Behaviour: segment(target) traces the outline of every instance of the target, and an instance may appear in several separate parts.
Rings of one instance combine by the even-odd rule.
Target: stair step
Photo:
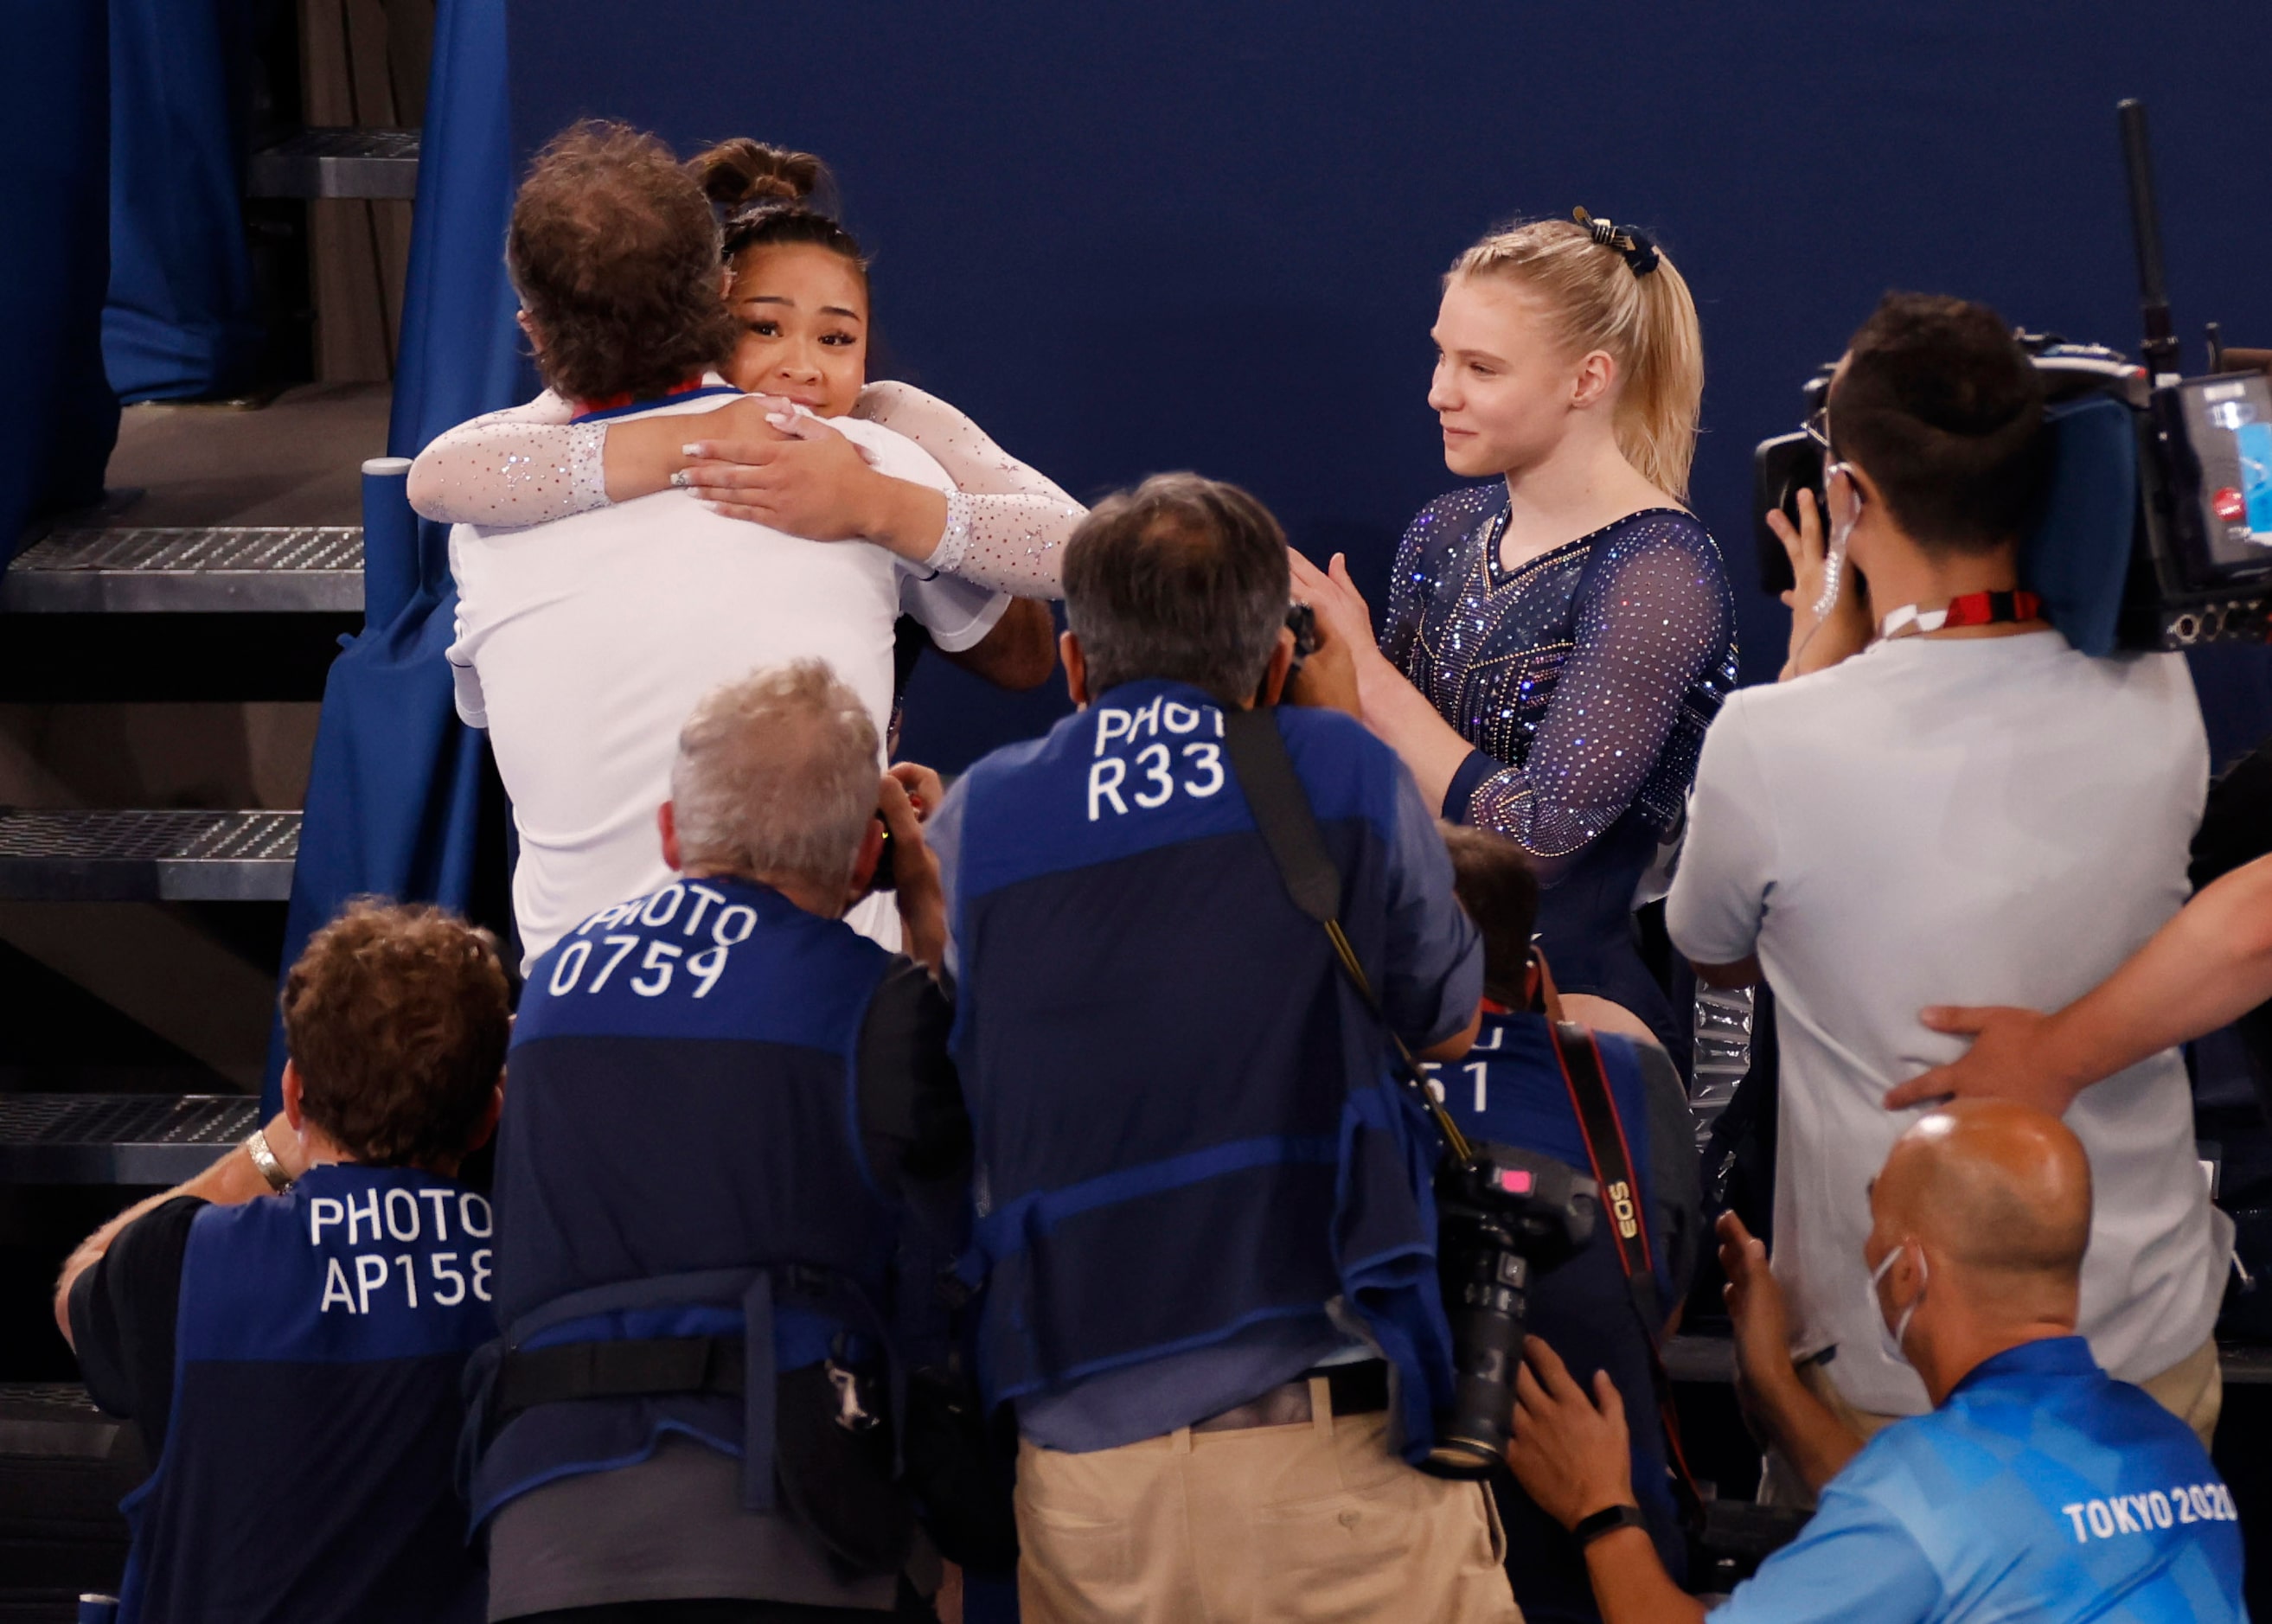
[[[53,901],[288,901],[302,823],[302,812],[83,809],[49,810],[0,809],[0,899]]]
[[[76,1598],[84,1593],[115,1594],[121,1584],[130,1533],[117,1504],[148,1472],[138,1428],[98,1411],[79,1385],[54,1382],[0,1383],[0,1624],[71,1624],[79,1617]]]
[[[56,1382],[0,1382],[0,1456],[108,1459],[117,1447],[123,1422],[99,1410],[80,1384]]]
[[[363,544],[360,526],[196,526],[57,529],[19,555],[0,579],[0,610],[19,613],[356,612],[363,604]]]
[[[415,198],[422,132],[418,130],[325,126],[305,128],[286,135],[253,153],[247,171],[247,194],[254,197]]]
[[[259,1126],[259,1102],[250,1096],[16,1093],[0,1095],[0,1182],[168,1186],[183,1181],[212,1165],[224,1151]],[[0,1453],[7,1452],[4,1405],[0,1405]]]

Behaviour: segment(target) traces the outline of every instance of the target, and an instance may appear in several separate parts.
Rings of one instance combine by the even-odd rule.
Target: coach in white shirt
[[[655,827],[680,727],[702,695],[753,668],[818,657],[858,694],[884,736],[893,705],[894,621],[905,611],[951,653],[984,640],[1012,600],[861,543],[820,546],[714,512],[684,490],[670,490],[518,530],[456,525],[450,552],[460,598],[452,661],[460,717],[489,732],[520,839],[513,900],[526,966],[585,917],[668,881]],[[719,295],[715,227],[703,194],[659,144],[623,133],[565,137],[541,156],[516,201],[507,253],[541,372],[560,395],[608,416],[705,413],[736,397],[712,369],[737,336]],[[880,426],[848,419],[835,424],[883,473],[946,491],[953,485],[926,451]],[[871,905],[853,916],[896,944],[891,910]]]
[[[2049,476],[2040,380],[1995,313],[1959,301],[1891,294],[1854,339],[1828,399],[1830,554],[1844,534],[1848,579],[1827,616],[1812,612],[1829,569],[1810,505],[1803,534],[1779,524],[1800,574],[1785,682],[1732,695],[1706,738],[1667,920],[1674,942],[1715,985],[1766,980],[1774,989],[1781,1058],[1773,1264],[1793,1307],[1793,1356],[1859,1436],[1929,1405],[1922,1382],[1881,1336],[1880,1298],[1898,1307],[1933,1290],[1905,1249],[1880,1282],[1861,1269],[1870,1179],[1915,1113],[1885,1109],[1887,1090],[1962,1048],[1918,1023],[1921,1007],[1948,1002],[2058,1008],[2092,987],[2152,935],[2186,901],[2187,849],[2204,801],[2208,751],[2187,667],[2176,654],[2093,659],[2074,652],[2016,587],[2016,545]],[[2111,1374],[2142,1384],[2209,1441],[2222,1396],[2212,1331],[2231,1251],[2231,1224],[2211,1208],[2194,1151],[2190,1088],[2173,1049],[2087,1090],[2066,1116],[2090,1155],[2096,1217],[2082,1276],[2081,1329]]]

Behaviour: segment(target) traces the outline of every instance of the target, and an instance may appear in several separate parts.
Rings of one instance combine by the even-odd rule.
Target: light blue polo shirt
[[[1990,1359],[1969,1374],[1938,1411],[1887,1427],[1828,1484],[1808,1527],[1710,1615],[1716,1624],[1793,1624],[1815,1620],[1870,1624],[1951,1620],[2216,1624],[2245,1620],[2242,1541],[2233,1500],[2192,1431],[2137,1387],[2112,1380],[2097,1367],[2081,1337],[2029,1342]]]

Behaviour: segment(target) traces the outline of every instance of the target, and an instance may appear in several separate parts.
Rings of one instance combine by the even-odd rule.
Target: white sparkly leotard
[[[1018,597],[1061,597],[1063,548],[1087,510],[1053,481],[1004,451],[958,408],[908,384],[884,380],[863,388],[851,414],[905,435],[937,459],[958,487],[947,498],[946,524],[927,566]],[[606,504],[604,449],[607,421],[572,422],[573,406],[549,391],[525,405],[476,417],[437,437],[417,458],[410,476],[414,504],[428,519],[494,526],[527,526]]]

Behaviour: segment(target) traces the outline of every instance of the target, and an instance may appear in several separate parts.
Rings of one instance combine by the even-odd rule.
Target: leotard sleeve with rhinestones
[[[926,562],[929,567],[1020,597],[1061,598],[1064,547],[1087,510],[1048,478],[1001,449],[971,419],[950,404],[908,384],[886,380],[863,388],[853,413],[893,429],[913,441],[937,459],[959,488],[947,498],[948,518],[938,545]]]
[[[892,428],[924,447],[955,482],[942,536],[925,564],[991,589],[1038,599],[1062,596],[1062,548],[1087,511],[1056,484],[1005,451],[955,407],[910,385],[887,381],[864,389],[853,413]],[[439,436],[415,460],[408,488],[413,506],[429,519],[499,527],[525,526],[563,518],[605,504],[605,422],[574,423],[570,404],[549,391],[526,405],[477,417]]]
[[[1469,488],[1435,499],[1416,517],[1401,538],[1394,565],[1379,648],[1389,662],[1416,682],[1416,656],[1422,630],[1439,585],[1447,580],[1461,545],[1496,505],[1490,488]]]
[[[1569,649],[1526,757],[1519,765],[1476,751],[1454,775],[1446,813],[1517,839],[1539,860],[1542,877],[1551,881],[1617,821],[1669,764],[1684,786],[1692,776],[1702,726],[1732,674],[1733,599],[1716,547],[1693,517],[1669,510],[1640,514],[1611,528],[1591,547],[1571,602]],[[1652,819],[1669,828],[1673,818],[1652,806]],[[1702,713],[1681,727],[1684,706]],[[1476,659],[1508,652],[1476,650]],[[1685,760],[1666,764],[1676,750]]]
[[[434,438],[415,459],[408,478],[408,496],[414,509],[430,520],[511,528],[556,519],[605,504],[604,422],[575,424],[573,406],[548,389],[528,403],[475,417]]]

